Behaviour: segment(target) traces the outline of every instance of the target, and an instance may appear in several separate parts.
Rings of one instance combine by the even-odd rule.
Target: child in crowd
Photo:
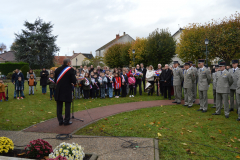
[[[109,78],[108,76],[109,80],[108,85],[108,90],[109,98],[112,98],[113,96],[114,82],[113,83],[114,78],[111,71],[110,73],[109,71]]]
[[[102,72],[101,71],[100,76],[98,80],[99,84],[100,82],[100,86],[101,98],[100,96],[101,100],[103,98],[105,98],[105,90],[107,82],[107,78],[105,76],[104,72]]]
[[[133,90],[133,89],[135,86],[136,81],[135,78],[132,73],[130,73],[130,77],[128,78],[129,88],[130,89],[129,93],[129,97],[134,97]]]
[[[30,75],[29,76],[28,82],[29,88],[29,95],[32,95],[30,94],[34,95],[34,88],[35,82],[34,75],[32,74]]]
[[[90,73],[85,73],[85,77],[82,82],[83,84],[84,99],[89,99],[90,85],[91,79],[90,81],[89,74]]]
[[[81,89],[81,88],[80,85],[81,87],[80,83],[81,79],[80,72],[77,72],[76,79],[75,92],[75,99],[80,99]]]
[[[21,96],[22,94],[23,96],[23,85],[24,85],[22,80],[21,77],[18,77],[18,80],[16,82],[16,86],[15,84],[16,88],[15,87],[17,94],[17,98],[19,101],[19,92]],[[23,97],[20,98],[23,99]]]
[[[122,97],[126,97],[127,93],[126,89],[128,82],[128,78],[126,74],[126,72],[124,69],[122,73],[124,74],[121,75],[122,85]]]
[[[80,75],[81,77],[85,77],[85,73],[84,70],[82,70]]]
[[[97,99],[98,95],[99,87],[100,86],[98,80],[98,76],[96,72],[94,75],[94,78],[92,80],[92,99],[95,98]]]
[[[34,95],[34,89],[36,76],[32,69],[30,69],[28,73],[27,71],[27,76],[29,88],[29,95],[32,95],[30,94]]]
[[[52,100],[52,97],[56,96],[55,95],[56,83],[54,81],[54,74],[52,73],[51,72],[50,77],[47,81],[48,86],[49,84],[50,94],[50,100]]]
[[[118,73],[115,73],[114,83],[115,93],[115,98],[119,98],[120,94],[121,82],[122,84],[121,80],[121,76],[120,78]]]
[[[109,70],[105,70],[105,76],[107,80],[105,92],[106,93],[105,96],[109,96],[109,91],[108,84],[110,83],[109,74]]]
[[[4,83],[2,79],[0,79],[0,102],[2,102],[2,96],[4,100],[7,101],[8,101],[5,96],[5,87],[8,87],[8,85],[4,85]]]

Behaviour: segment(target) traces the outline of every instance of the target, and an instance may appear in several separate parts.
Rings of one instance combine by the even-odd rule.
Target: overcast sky
[[[24,28],[23,24],[25,20],[30,22],[34,22],[36,18],[40,17],[43,21],[47,22],[51,21],[54,25],[53,32],[54,35],[58,35],[57,44],[60,48],[59,55],[72,55],[73,50],[78,53],[88,53],[92,52],[94,56],[96,50],[116,37],[116,33],[121,35],[125,32],[135,39],[138,37],[146,37],[157,28],[168,28],[172,35],[181,27],[183,27],[191,23],[202,23],[210,21],[212,19],[218,19],[226,16],[228,17],[238,11],[240,11],[240,0],[133,0],[129,1],[125,0],[55,0],[0,0],[0,12],[0,43],[6,44],[9,50],[15,38],[14,33],[19,33]]]

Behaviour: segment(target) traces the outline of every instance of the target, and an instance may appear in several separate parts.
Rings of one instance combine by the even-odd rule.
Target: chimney
[[[116,40],[120,39],[119,38],[119,34],[116,35]]]
[[[65,57],[67,57],[67,54],[65,54]]]
[[[73,56],[74,54],[74,49],[73,51]]]
[[[59,61],[59,52],[58,54],[58,63]]]
[[[123,32],[123,35],[125,35],[125,32]]]
[[[92,54],[92,51],[90,51],[90,54]]]

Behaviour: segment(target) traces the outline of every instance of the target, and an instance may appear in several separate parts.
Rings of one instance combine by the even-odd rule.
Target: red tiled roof
[[[7,51],[9,52],[5,52],[1,54],[0,55],[0,60],[3,61],[12,62],[16,62],[15,58],[15,54],[14,53],[16,52],[12,51]]]
[[[63,64],[63,60],[67,58],[71,59],[71,56],[54,56],[54,61],[57,65],[58,64],[62,65]]]

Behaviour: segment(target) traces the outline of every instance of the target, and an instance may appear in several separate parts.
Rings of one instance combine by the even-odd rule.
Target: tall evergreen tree
[[[147,63],[149,65],[153,65],[155,69],[159,63],[163,65],[166,64],[168,64],[172,62],[172,58],[175,56],[176,42],[171,35],[171,33],[166,29],[157,29],[150,34],[149,35],[147,39],[148,40],[146,46],[146,59],[148,60]]]
[[[25,30],[23,28],[22,33],[18,34],[15,33],[16,38],[14,44],[12,48],[15,52],[16,60],[21,61],[29,63],[30,67],[33,68],[40,68],[44,67],[49,68],[53,66],[54,53],[58,51],[59,51],[59,49],[55,43],[57,39],[57,36],[52,35],[53,24],[50,22],[47,23],[42,20],[43,19],[37,18],[34,23],[31,23],[27,21],[24,22]]]

